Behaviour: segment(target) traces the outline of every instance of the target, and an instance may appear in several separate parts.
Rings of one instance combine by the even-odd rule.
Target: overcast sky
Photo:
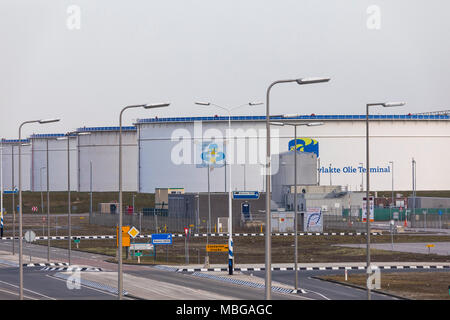
[[[391,100],[407,101],[408,105],[400,110],[373,110],[377,113],[409,113],[450,109],[450,18],[450,2],[446,0],[270,0],[129,0],[1,0],[0,5],[0,102],[1,110],[0,137],[16,138],[19,124],[24,120],[59,117],[62,123],[42,126],[30,125],[23,133],[58,133],[84,126],[103,126],[118,125],[119,109],[128,104],[171,102],[167,109],[128,111],[124,122],[130,125],[135,118],[224,114],[219,109],[196,106],[194,100],[211,101],[222,106],[231,107],[252,101],[265,101],[266,88],[273,80],[315,76],[332,77],[331,83],[311,86],[281,85],[273,89],[271,99],[271,113],[364,114],[366,103]],[[241,108],[235,114],[265,115],[265,107]]]

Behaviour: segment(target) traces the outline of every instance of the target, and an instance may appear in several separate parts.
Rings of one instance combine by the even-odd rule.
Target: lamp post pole
[[[310,78],[308,79],[278,80],[270,84],[266,92],[266,168],[265,172],[266,178],[266,215],[265,238],[265,300],[271,300],[271,286],[272,282],[271,273],[271,194],[270,185],[271,181],[270,176],[271,155],[270,144],[270,92],[273,87],[278,84],[285,83],[296,82],[300,85],[327,82],[331,79],[325,78]]]
[[[13,256],[15,253],[15,210],[16,212],[15,205],[15,191],[14,172],[14,146],[12,143],[11,147],[12,163],[12,176],[11,187],[13,192],[12,195],[12,203],[13,223],[13,233],[12,248],[12,252]]]
[[[363,180],[364,182],[364,174],[362,170],[361,171],[361,185],[360,190],[363,191],[363,187],[364,183]],[[360,167],[363,168],[363,163],[359,163]]]
[[[370,183],[369,179],[370,177],[369,154],[369,107],[376,106],[391,107],[395,107],[402,106],[406,103],[402,102],[389,102],[387,103],[372,103],[366,104],[366,231],[367,233],[366,238],[367,242],[366,247],[366,268],[367,278],[368,282],[371,273],[371,269],[370,264],[371,262],[370,249],[370,199],[369,201]],[[371,289],[367,281],[367,300],[371,300]]]
[[[21,161],[21,143],[20,145],[22,128],[25,124],[36,123],[43,124],[55,122],[59,121],[59,119],[54,119],[50,120],[40,120],[26,121],[22,123],[19,127],[19,136],[18,169],[18,175],[19,175],[18,179],[19,199],[19,299],[23,301],[23,246],[22,237],[23,225],[22,220],[23,222],[22,215],[23,211],[22,204],[22,196]]]
[[[119,215],[118,238],[118,299],[121,300],[123,299],[123,281],[122,258],[123,252],[122,232],[123,216],[122,218],[123,209],[122,180],[122,117],[125,110],[133,108],[143,108],[148,109],[153,108],[166,107],[170,104],[164,103],[165,104],[146,105],[148,104],[134,105],[126,106],[121,110],[119,120],[120,127],[119,132]]]
[[[1,211],[1,227],[0,236],[3,237],[3,226],[4,228],[3,219],[3,139],[1,140],[0,159],[0,176],[1,182],[0,180],[1,187],[0,185],[1,191],[1,201],[0,199],[1,205],[0,203]]]
[[[298,176],[297,171],[297,127],[300,126],[319,126],[324,124],[322,122],[310,123],[296,123],[276,122],[272,122],[269,124],[280,126],[286,126],[285,125],[294,127],[294,145],[292,149],[294,153],[294,214],[294,240],[295,244],[294,245],[295,249],[294,256],[295,281],[295,293],[298,289],[298,208],[297,199],[298,195],[297,176]],[[294,116],[294,117],[299,115],[284,115],[285,118]]]
[[[50,228],[51,224],[50,223],[50,199],[49,192],[50,188],[49,187],[49,141],[50,140],[46,139],[46,147],[47,145],[46,152],[46,163],[47,169],[46,167],[47,175],[46,174],[47,182],[47,235],[48,239],[47,254],[47,261],[50,262]]]
[[[394,162],[392,161],[388,162],[391,164],[392,172],[392,204],[390,205],[391,211],[390,209],[391,217],[391,221],[393,218],[393,214],[392,212],[395,205],[394,194]]]
[[[65,137],[61,138],[57,138],[57,140],[67,140],[67,169],[68,201],[68,262],[70,266],[71,264],[71,190],[70,169],[70,137],[72,136],[85,135],[91,134],[89,132],[85,133],[79,133],[76,131],[71,131],[73,132],[68,132]]]
[[[234,255],[232,235],[232,177],[231,173],[232,169],[230,161],[225,160],[225,163],[229,163],[229,168],[228,172],[229,176],[229,181],[228,186],[229,190],[228,205],[229,210],[228,229],[229,236],[228,243],[228,267],[229,275],[233,275],[234,265]],[[227,136],[228,148],[231,144],[231,111],[244,106],[254,106],[263,104],[261,103],[254,103],[250,102],[230,109],[208,102],[195,102],[195,104],[205,106],[210,106],[212,105],[224,110],[228,113],[228,131]],[[227,150],[227,154],[230,154],[229,150]]]

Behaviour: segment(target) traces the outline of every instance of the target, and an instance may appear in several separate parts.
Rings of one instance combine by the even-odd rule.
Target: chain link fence
[[[159,215],[154,213],[150,214],[145,214],[141,212],[130,214],[124,212],[122,225],[127,227],[127,225],[136,227],[140,231],[146,231],[150,233],[164,233],[168,232],[173,233],[183,233],[185,227],[194,226],[194,231],[198,231],[195,228],[195,223],[193,219],[179,218],[171,218],[166,215]],[[108,214],[95,212],[89,215],[89,223],[109,227],[116,227],[119,223],[119,214]]]
[[[450,209],[418,209],[415,211],[421,211],[410,215],[410,222],[412,228],[437,229],[450,229]]]

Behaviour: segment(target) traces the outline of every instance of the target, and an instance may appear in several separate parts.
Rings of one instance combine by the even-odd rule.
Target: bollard
[[[348,279],[348,273],[346,268],[345,270],[345,281],[349,280]]]

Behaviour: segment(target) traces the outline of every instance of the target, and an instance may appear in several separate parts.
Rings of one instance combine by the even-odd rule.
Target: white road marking
[[[56,300],[56,299],[45,295],[34,291],[29,289],[23,288],[24,291],[27,291],[40,296],[47,298],[51,300]],[[11,286],[16,288],[20,288],[19,287],[13,284],[3,281],[0,280],[0,282]]]
[[[91,287],[81,284],[80,284],[82,287],[96,291],[116,297],[117,295],[106,291],[100,290],[96,288]],[[51,275],[45,275],[48,277],[65,282],[67,282],[67,280],[62,279],[55,277]]]
[[[16,292],[12,292],[5,289],[0,289],[1,292],[5,292],[6,293],[14,296],[18,296],[18,293]],[[25,295],[24,294],[24,298],[26,298],[32,300],[39,300]]]

